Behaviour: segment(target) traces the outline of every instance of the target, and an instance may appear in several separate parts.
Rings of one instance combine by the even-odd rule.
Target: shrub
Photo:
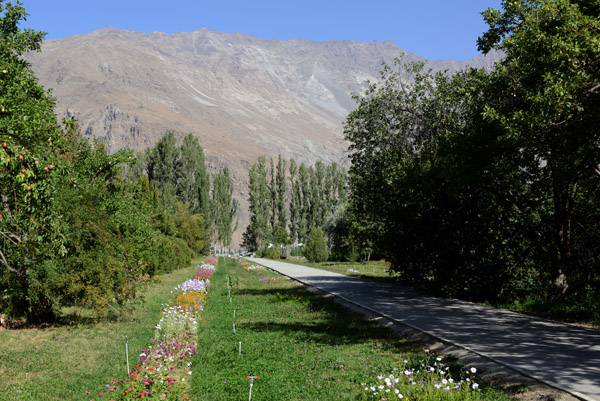
[[[328,259],[328,254],[327,248],[324,236],[322,229],[317,227],[312,229],[309,234],[305,247],[304,252],[305,257],[311,262],[322,262]]]

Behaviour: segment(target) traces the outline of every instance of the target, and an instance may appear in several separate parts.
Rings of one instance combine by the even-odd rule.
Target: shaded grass
[[[94,392],[100,391],[108,380],[113,377],[118,378],[127,374],[125,347],[125,339],[128,339],[130,364],[132,369],[137,362],[137,354],[153,337],[154,328],[160,317],[163,303],[172,298],[171,290],[179,283],[191,277],[198,261],[194,261],[191,266],[165,275],[158,276],[148,288],[143,302],[138,302],[131,307],[131,311],[115,321],[103,321],[96,323],[51,326],[46,328],[28,328],[12,330],[0,330],[0,399],[4,401],[21,400],[35,401],[64,400],[88,400],[92,397],[84,395],[86,390]]]
[[[402,366],[405,359],[416,362],[430,358],[418,345],[406,339],[397,338],[389,331],[340,306],[331,300],[311,293],[296,283],[270,271],[262,270],[246,271],[232,259],[221,260],[213,277],[199,331],[198,355],[193,359],[194,375],[192,379],[191,400],[224,400],[247,399],[249,389],[248,375],[256,375],[252,398],[256,400],[356,400],[364,391],[362,384],[373,382],[377,375],[392,372],[393,368]],[[493,400],[508,399],[494,392]],[[240,341],[242,346],[241,356],[238,349]],[[227,286],[228,279],[231,284],[231,290]]]

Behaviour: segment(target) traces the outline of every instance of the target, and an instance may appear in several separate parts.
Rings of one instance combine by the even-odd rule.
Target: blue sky
[[[278,39],[306,38],[317,41],[331,40],[380,41],[390,40],[402,49],[430,59],[446,59],[467,60],[477,55],[476,39],[487,29],[480,14],[487,7],[500,8],[500,0],[322,0],[244,0],[162,0],[20,0],[30,15],[25,26],[48,32],[48,40],[86,33],[107,26],[144,32],[159,31],[169,33],[185,31],[189,32],[203,28],[229,33],[240,32],[261,38]]]

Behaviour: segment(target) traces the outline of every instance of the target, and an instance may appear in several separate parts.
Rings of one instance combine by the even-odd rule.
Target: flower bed
[[[135,370],[129,373],[128,378],[118,380],[113,378],[106,385],[106,389],[98,393],[99,398],[119,401],[143,399],[150,400],[161,400],[166,399],[177,401],[187,399],[185,392],[186,377],[192,374],[190,358],[197,353],[196,342],[199,315],[203,308],[205,299],[211,276],[215,269],[217,258],[209,257],[206,264],[201,264],[193,279],[184,282],[176,286],[172,292],[178,293],[175,298],[170,304],[165,304],[160,320],[156,326],[153,340],[148,346],[144,347],[138,357],[140,365],[135,365]]]
[[[476,372],[475,368],[460,371],[457,378],[450,375],[450,367],[446,366],[441,362],[441,358],[437,358],[433,364],[429,364],[425,361],[421,361],[418,367],[405,366],[402,370],[396,370],[388,376],[383,375],[377,376],[377,383],[363,384],[365,392],[363,399],[368,400],[390,400],[399,399],[422,400],[461,400],[465,401],[472,400],[479,400],[479,384],[475,382],[473,376]],[[404,361],[406,365],[409,361]]]
[[[246,265],[245,267],[244,265],[244,270],[250,271],[259,270],[265,270],[265,268],[263,266],[259,265]]]

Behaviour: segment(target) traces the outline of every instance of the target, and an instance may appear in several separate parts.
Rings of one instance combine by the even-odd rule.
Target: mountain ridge
[[[57,100],[56,112],[59,117],[74,116],[79,120],[85,137],[100,139],[111,153],[125,146],[139,151],[152,146],[167,132],[173,132],[180,141],[186,133],[193,133],[204,147],[210,172],[227,165],[234,182],[234,194],[240,202],[240,229],[233,238],[238,242],[248,218],[246,207],[247,171],[260,155],[281,155],[302,162],[313,163],[317,160],[347,164],[345,156],[347,145],[343,137],[343,123],[347,114],[356,105],[349,93],[363,94],[369,83],[378,80],[382,62],[390,64],[401,55],[404,62],[426,62],[425,58],[404,51],[391,42],[315,41],[304,39],[277,40],[256,38],[242,33],[223,33],[206,29],[168,34],[160,32],[144,33],[108,27],[87,34],[44,41],[41,52],[26,55],[42,85],[52,89]],[[429,61],[428,66],[437,71],[447,69],[455,71],[469,65],[490,68],[500,57],[495,55],[480,56],[468,61]]]

